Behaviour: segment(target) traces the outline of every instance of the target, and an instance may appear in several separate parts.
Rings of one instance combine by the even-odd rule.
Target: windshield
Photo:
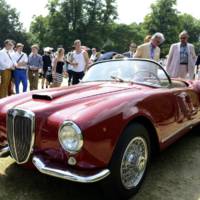
[[[97,63],[91,67],[84,77],[82,81],[84,82],[97,81],[112,81],[127,82],[125,81],[144,84],[159,87],[166,87],[170,85],[169,79],[168,77],[162,68],[156,63],[146,60],[112,60],[110,61]]]

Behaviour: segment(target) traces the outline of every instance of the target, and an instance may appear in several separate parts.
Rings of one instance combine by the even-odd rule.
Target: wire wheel
[[[127,189],[131,189],[137,186],[140,182],[145,172],[147,166],[148,158],[148,149],[146,140],[143,137],[137,136],[130,141],[125,150],[123,156],[120,169],[120,173],[121,179],[123,186]]]

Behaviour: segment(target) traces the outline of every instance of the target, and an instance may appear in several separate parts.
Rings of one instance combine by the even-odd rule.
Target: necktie
[[[151,45],[150,54],[150,58],[153,59],[154,59],[154,52],[155,48]]]

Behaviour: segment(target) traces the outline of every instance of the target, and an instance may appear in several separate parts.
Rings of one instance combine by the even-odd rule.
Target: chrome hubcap
[[[122,159],[120,172],[122,184],[126,189],[130,189],[137,186],[141,180],[144,174],[146,168],[148,157],[148,150],[147,145],[145,139],[139,136],[134,138],[133,138],[129,143],[125,151]]]

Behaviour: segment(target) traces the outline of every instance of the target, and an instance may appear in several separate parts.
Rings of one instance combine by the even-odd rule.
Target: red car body
[[[81,177],[90,176],[95,175],[103,170],[107,169],[112,158],[113,154],[122,134],[128,125],[133,122],[138,122],[144,125],[148,129],[150,139],[154,149],[158,150],[162,150],[186,133],[193,127],[200,123],[200,81],[192,81],[172,80],[171,87],[157,87],[130,82],[113,81],[87,82],[71,87],[64,87],[21,94],[0,100],[0,146],[2,150],[2,156],[6,153],[3,149],[5,150],[7,146],[7,114],[9,109],[14,108],[21,110],[29,111],[35,113],[35,131],[33,148],[30,156],[27,162],[31,162],[32,157],[38,158],[48,168],[66,171],[67,170]],[[76,154],[71,154],[63,149],[59,141],[58,136],[59,128],[65,120],[75,122],[82,131],[84,143],[82,149]],[[72,165],[68,164],[71,158],[75,159],[76,163]],[[105,177],[110,173],[106,173],[100,179]],[[74,181],[87,182],[87,181],[74,180]],[[71,180],[70,178],[62,177]]]

